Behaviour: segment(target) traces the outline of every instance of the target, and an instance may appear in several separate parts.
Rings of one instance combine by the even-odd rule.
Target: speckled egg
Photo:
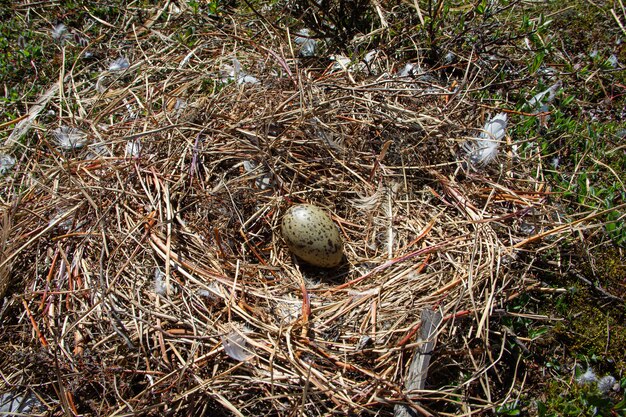
[[[325,211],[313,205],[303,204],[290,207],[282,219],[281,232],[286,243],[291,252],[304,261],[312,265],[327,268],[335,267],[341,263],[343,256],[343,243],[338,228]]]

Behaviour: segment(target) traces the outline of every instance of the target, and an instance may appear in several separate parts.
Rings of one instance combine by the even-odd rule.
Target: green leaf
[[[530,74],[532,74],[536,73],[543,63],[545,55],[545,53],[541,52],[540,52],[536,54],[534,59],[530,66],[529,65],[529,70]]]
[[[482,0],[481,2],[476,5],[475,11],[476,13],[481,15],[484,14],[485,11],[487,7],[487,2],[486,0]]]
[[[538,414],[539,417],[546,417],[547,409],[546,405],[541,401],[538,401],[536,402]]]
[[[549,328],[545,327],[541,327],[536,329],[532,329],[529,331],[529,335],[531,339],[535,339],[545,334],[549,331]]]

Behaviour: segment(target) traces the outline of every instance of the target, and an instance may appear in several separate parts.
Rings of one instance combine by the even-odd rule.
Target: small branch
[[[568,272],[586,284],[594,290],[613,301],[621,303],[625,303],[625,300],[621,298],[610,293],[599,285],[595,284],[584,276],[584,275],[577,271],[572,270]]]

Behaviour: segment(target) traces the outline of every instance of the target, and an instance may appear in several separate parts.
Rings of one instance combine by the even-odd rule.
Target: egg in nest
[[[282,218],[281,233],[290,251],[303,261],[315,266],[329,268],[337,266],[341,263],[343,256],[343,244],[338,228],[325,211],[313,205],[307,204],[303,204],[290,207]]]

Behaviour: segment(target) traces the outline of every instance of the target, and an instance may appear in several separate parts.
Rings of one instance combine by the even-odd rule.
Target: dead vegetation
[[[58,78],[25,115],[29,114],[4,142],[4,152],[17,156],[14,171],[3,178],[0,289],[9,288],[2,306],[0,388],[39,397],[41,411],[54,415],[269,415],[394,414],[394,405],[408,404],[423,415],[487,412],[508,399],[519,380],[505,341],[512,335],[490,329],[490,318],[521,288],[540,285],[526,276],[520,253],[551,248],[577,227],[587,225],[595,216],[570,223],[553,201],[541,173],[541,159],[520,159],[506,135],[496,163],[475,168],[464,159],[462,143],[479,135],[481,127],[498,112],[518,115],[505,102],[476,100],[470,92],[482,89],[481,64],[471,56],[457,56],[454,63],[399,77],[403,65],[381,49],[366,66],[354,60],[349,68],[337,68],[333,61],[300,59],[286,32],[229,13],[195,34],[192,46],[180,40],[182,22],[194,15],[182,4],[166,3],[139,24],[120,24],[112,40],[94,39],[95,60],[85,60],[85,51],[70,40],[57,43]],[[323,271],[297,263],[286,250],[278,233],[281,215],[291,203],[314,203],[330,211],[345,240],[346,264],[337,270]],[[442,318],[425,389],[405,390],[412,355],[425,341],[418,339],[423,310],[438,311]],[[120,54],[128,59],[128,66],[108,67]]]

